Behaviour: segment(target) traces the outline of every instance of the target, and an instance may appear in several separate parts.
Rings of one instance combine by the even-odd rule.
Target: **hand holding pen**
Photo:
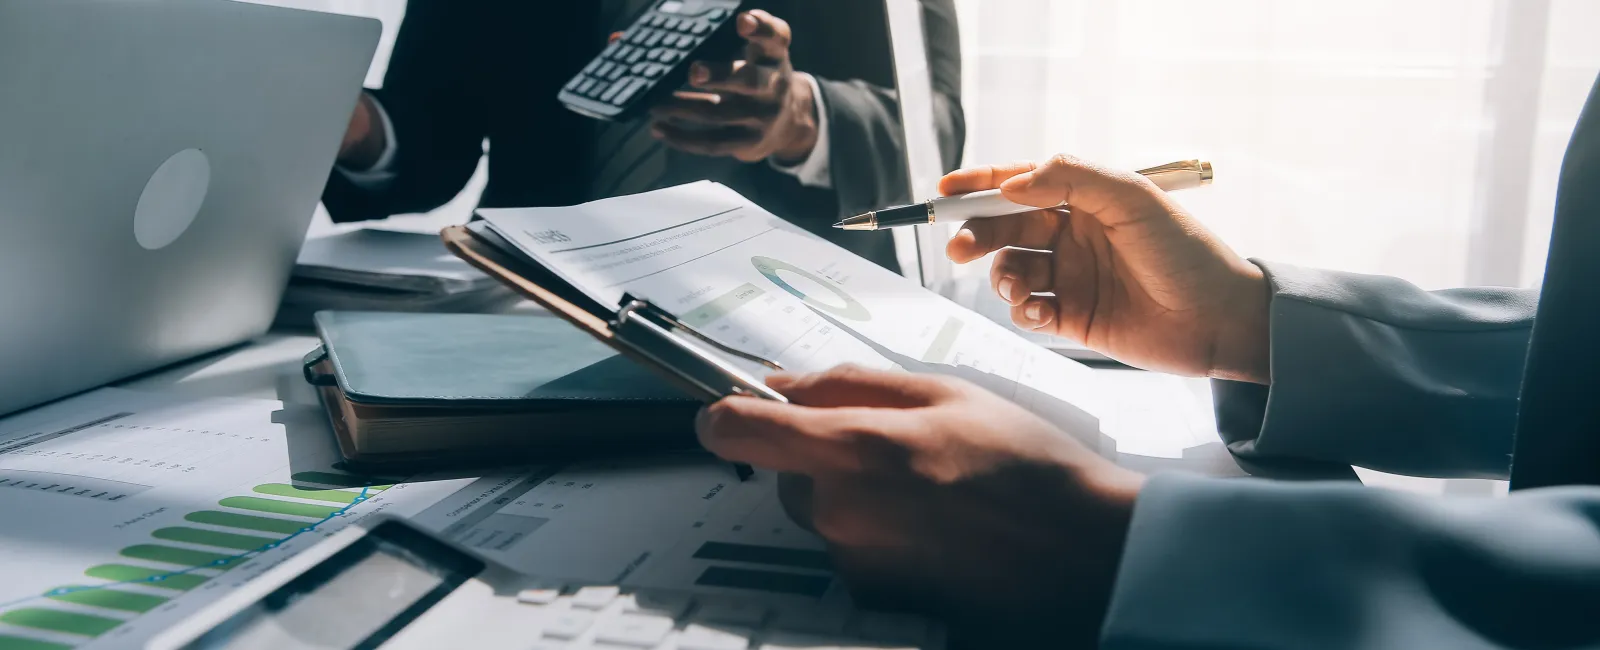
[[[969,220],[947,245],[947,255],[957,263],[971,262],[998,251],[989,275],[995,291],[1011,306],[1012,320],[1021,327],[1067,338],[1134,366],[1180,374],[1265,381],[1267,377],[1267,286],[1262,269],[1238,256],[1146,175],[1109,169],[1064,155],[1046,162],[970,168],[954,172],[941,180],[940,191],[950,196],[999,188],[1006,200],[1031,210],[1003,217]],[[1066,203],[1071,210],[1046,209]]]

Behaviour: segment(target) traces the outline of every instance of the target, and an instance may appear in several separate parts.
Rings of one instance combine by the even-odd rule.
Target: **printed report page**
[[[1115,444],[1099,432],[1092,370],[1030,343],[985,318],[775,216],[719,183],[702,182],[570,207],[480,210],[491,228],[526,254],[608,304],[618,304],[625,293],[649,300],[722,343],[777,362],[793,372],[819,372],[846,362],[868,367],[948,374],[970,380],[1048,419],[1109,456]]]

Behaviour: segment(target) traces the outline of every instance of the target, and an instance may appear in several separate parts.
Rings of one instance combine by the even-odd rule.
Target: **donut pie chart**
[[[830,281],[787,262],[763,256],[753,256],[751,260],[756,269],[772,283],[805,302],[809,306],[843,319],[858,321],[870,321],[872,317],[866,307]],[[808,295],[790,284],[780,276],[780,271],[797,275],[808,279],[816,285],[827,289],[831,295],[821,296]]]

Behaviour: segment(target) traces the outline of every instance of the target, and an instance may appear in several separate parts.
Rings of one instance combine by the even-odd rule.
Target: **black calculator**
[[[578,113],[601,120],[625,121],[636,117],[658,98],[686,85],[689,65],[693,60],[728,58],[737,50],[739,40],[733,25],[741,4],[738,0],[658,0],[636,17],[622,37],[611,43],[563,88],[557,97],[564,105]]]

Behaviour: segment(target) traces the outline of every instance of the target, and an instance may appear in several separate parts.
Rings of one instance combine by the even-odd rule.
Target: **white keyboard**
[[[607,586],[570,587],[556,582],[535,582],[535,587],[516,593],[516,599],[538,622],[539,638],[530,640],[529,650],[604,649],[629,650],[872,650],[894,649],[939,650],[945,647],[942,630],[919,617],[793,605],[778,607],[732,596],[707,596],[663,590],[637,590]]]

